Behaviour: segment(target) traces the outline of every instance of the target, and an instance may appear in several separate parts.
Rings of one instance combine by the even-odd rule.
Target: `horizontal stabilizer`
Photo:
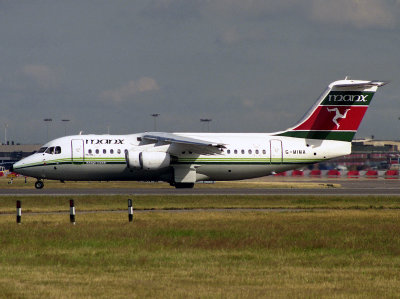
[[[333,86],[338,87],[347,87],[358,88],[362,88],[375,87],[373,86],[379,87],[383,86],[389,83],[388,81],[365,81],[364,83],[357,81],[353,82],[353,80],[343,80],[344,83],[338,83]],[[336,82],[340,82],[342,81],[338,81]]]

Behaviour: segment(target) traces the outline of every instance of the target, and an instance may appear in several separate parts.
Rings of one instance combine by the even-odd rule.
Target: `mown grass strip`
[[[15,204],[16,200],[21,200],[23,212],[32,212],[69,211],[69,200],[74,199],[77,212],[93,210],[98,211],[121,210],[127,210],[128,203],[128,199],[133,199],[133,210],[165,209],[163,210],[180,209],[291,209],[309,209],[313,210],[324,209],[400,209],[400,196],[356,196],[336,195],[332,196],[290,195],[145,195],[141,196],[135,195],[97,195],[67,196],[0,196],[0,213],[11,213],[15,212]]]

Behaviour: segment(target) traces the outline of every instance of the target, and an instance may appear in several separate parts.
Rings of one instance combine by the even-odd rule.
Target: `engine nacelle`
[[[125,151],[125,156],[128,169],[129,168],[137,168],[147,170],[155,170],[167,167],[170,165],[170,154],[163,152],[149,152],[143,151],[145,152],[133,151]]]

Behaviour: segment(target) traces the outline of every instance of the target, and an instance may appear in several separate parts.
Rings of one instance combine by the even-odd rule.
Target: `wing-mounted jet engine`
[[[152,170],[156,170],[164,168],[170,166],[171,158],[169,153],[165,152],[142,151],[132,150],[131,151],[125,150],[125,158],[127,167],[133,169]]]

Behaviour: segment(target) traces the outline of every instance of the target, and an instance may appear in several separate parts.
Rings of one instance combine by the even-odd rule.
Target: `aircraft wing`
[[[159,132],[154,133],[145,133],[142,137],[142,139],[147,141],[154,142],[158,142],[166,144],[172,144],[177,145],[180,149],[190,151],[194,153],[203,154],[219,154],[224,147],[225,149],[225,145],[223,144],[216,143],[212,141],[203,140],[179,135],[179,134]]]

